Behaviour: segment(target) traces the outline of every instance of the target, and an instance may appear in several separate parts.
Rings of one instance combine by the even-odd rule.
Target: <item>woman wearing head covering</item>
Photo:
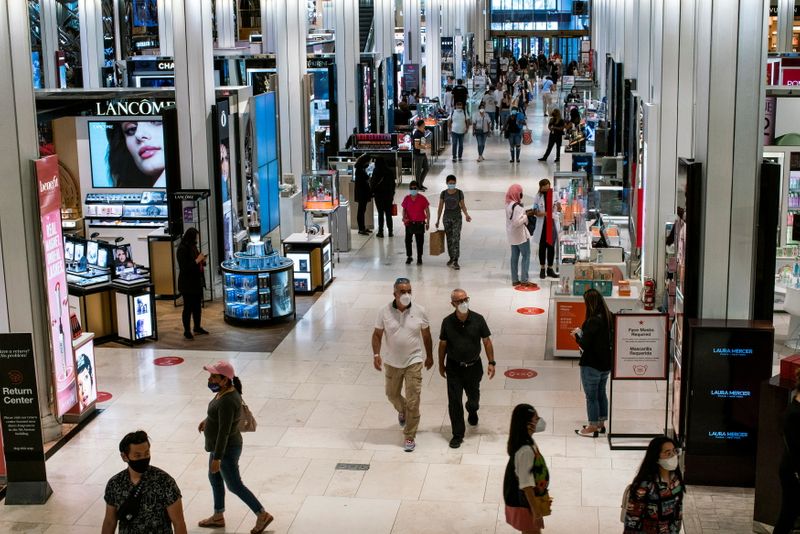
[[[184,299],[184,307],[182,315],[182,320],[184,328],[184,338],[193,340],[193,335],[190,329],[190,319],[194,319],[194,334],[209,334],[201,326],[202,299],[205,280],[203,273],[207,257],[198,250],[198,238],[199,234],[196,228],[188,228],[182,238],[177,250],[176,255],[179,268],[178,283],[178,289]]]
[[[511,249],[511,259],[510,263],[512,286],[529,285],[528,275],[530,260],[530,234],[527,228],[529,210],[526,210],[522,204],[522,187],[518,184],[513,184],[508,188],[505,198],[506,226],[507,236]]]

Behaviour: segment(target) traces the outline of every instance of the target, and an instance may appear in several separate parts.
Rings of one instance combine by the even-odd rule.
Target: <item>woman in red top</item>
[[[409,194],[403,200],[401,205],[403,209],[402,217],[406,228],[405,237],[405,242],[407,257],[406,264],[412,263],[412,237],[416,239],[417,257],[417,265],[422,264],[422,257],[425,233],[429,227],[430,216],[429,203],[426,197],[418,194],[419,190],[418,184],[415,180],[409,183]]]

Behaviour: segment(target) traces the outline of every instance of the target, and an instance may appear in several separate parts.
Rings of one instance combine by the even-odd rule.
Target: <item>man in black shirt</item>
[[[413,161],[416,181],[420,190],[424,192],[428,189],[422,185],[429,170],[429,165],[427,156],[424,150],[426,142],[426,138],[425,121],[422,119],[417,120],[415,129],[412,135],[413,157]]]
[[[466,408],[468,413],[468,422],[473,426],[477,425],[480,394],[479,387],[483,372],[480,356],[482,342],[488,361],[488,375],[491,380],[495,374],[495,362],[490,330],[483,316],[469,309],[469,297],[463,289],[455,289],[451,294],[451,303],[455,311],[443,319],[440,333],[439,354],[439,372],[447,381],[449,412],[453,435],[450,444],[450,448],[458,448],[462,444],[465,431],[464,416],[462,403],[464,391],[467,396]]]
[[[159,468],[150,465],[150,445],[148,436],[143,430],[127,434],[121,441],[119,447],[121,457],[127,464],[127,468],[110,479],[105,490],[106,511],[101,530],[102,534],[114,534],[119,522],[119,534],[186,534],[187,530],[183,514],[181,493],[174,479]]]
[[[457,103],[461,102],[466,110],[467,106],[468,94],[468,88],[463,84],[463,79],[458,79],[456,86],[452,89],[453,101],[454,108]]]

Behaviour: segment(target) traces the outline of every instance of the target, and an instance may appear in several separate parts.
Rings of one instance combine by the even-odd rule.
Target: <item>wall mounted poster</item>
[[[664,380],[668,375],[668,318],[666,314],[616,314],[615,318],[614,341],[614,356],[613,379]]]
[[[53,155],[35,161],[38,189],[40,215],[46,283],[49,324],[51,336],[51,346],[53,361],[54,383],[56,394],[56,410],[59,417],[68,411],[77,401],[75,371],[71,338],[70,319],[62,233],[60,180],[57,156]]]

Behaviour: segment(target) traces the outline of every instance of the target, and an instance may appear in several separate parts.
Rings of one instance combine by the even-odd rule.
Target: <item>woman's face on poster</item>
[[[143,173],[156,179],[165,171],[165,160],[163,146],[163,129],[160,121],[139,121],[137,122],[123,122],[122,127],[126,145],[137,168]]]

